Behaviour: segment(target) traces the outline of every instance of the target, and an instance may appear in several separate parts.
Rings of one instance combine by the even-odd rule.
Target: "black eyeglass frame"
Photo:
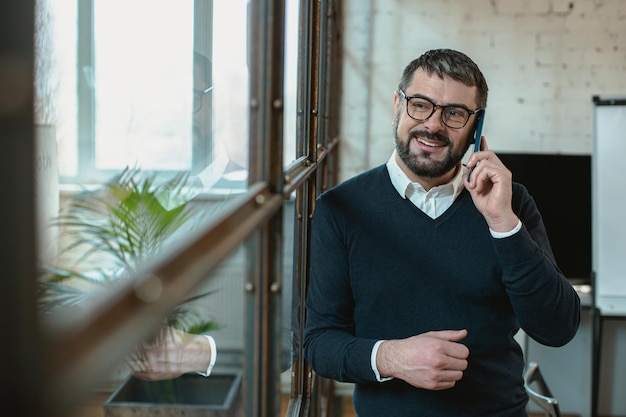
[[[454,129],[461,129],[465,127],[473,114],[477,114],[483,111],[485,108],[480,108],[475,110],[471,110],[465,106],[459,105],[440,105],[435,103],[427,97],[421,95],[417,95],[407,96],[405,92],[401,89],[398,90],[406,101],[406,112],[409,117],[415,120],[420,121],[425,121],[429,119],[435,112],[439,107],[441,110],[441,120],[443,124],[449,128]],[[424,100],[432,104],[433,106],[431,113],[427,117],[423,118],[417,118],[412,116],[409,111],[409,101],[416,98]],[[444,113],[447,108],[460,108],[468,112],[468,116],[462,126],[457,127],[449,126],[444,117]]]

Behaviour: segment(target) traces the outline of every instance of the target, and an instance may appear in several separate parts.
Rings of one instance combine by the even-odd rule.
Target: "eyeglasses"
[[[203,103],[203,99],[204,95],[210,92],[213,88],[213,86],[211,86],[203,90],[198,90],[194,89],[193,92],[193,112],[195,113],[199,111],[202,107]]]
[[[454,105],[437,105],[429,99],[425,97],[417,95],[413,96],[406,96],[405,92],[400,89],[399,91],[406,100],[407,104],[407,112],[408,116],[415,120],[422,121],[426,121],[433,115],[437,108],[441,108],[441,116],[443,124],[450,128],[457,129],[463,128],[467,123],[471,115],[482,111],[482,109],[470,110],[464,106]]]

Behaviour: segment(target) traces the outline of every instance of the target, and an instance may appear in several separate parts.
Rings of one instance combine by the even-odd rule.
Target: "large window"
[[[193,22],[194,4],[188,1],[177,4],[161,1],[153,2],[137,0],[129,2],[92,0],[69,2],[51,0],[46,2],[51,11],[54,40],[52,44],[55,56],[63,58],[55,60],[60,84],[59,92],[63,99],[57,101],[57,133],[59,142],[60,172],[65,181],[89,181],[100,180],[125,167],[136,165],[148,170],[181,170],[190,168],[192,155],[192,118],[194,103]],[[206,72],[198,75],[210,74],[210,66],[205,64]],[[210,80],[202,80],[208,85]]]
[[[38,344],[36,334],[28,345],[41,349],[45,364],[34,371],[33,380],[44,381],[46,392],[41,398],[53,403],[49,416],[72,405],[130,350],[189,293],[216,284],[222,310],[214,314],[237,321],[223,333],[223,353],[240,349],[246,415],[271,416],[279,409],[280,379],[291,377],[290,387],[282,386],[289,405],[282,411],[288,415],[318,415],[326,408],[316,401],[327,397],[326,384],[314,384],[300,347],[308,271],[308,245],[310,221],[316,195],[335,182],[340,83],[339,4],[332,1],[206,0],[152,1],[79,0],[73,5],[63,0],[38,0],[48,6],[50,29],[48,79],[54,106],[53,117],[37,122],[55,125],[61,183],[96,187],[130,165],[165,179],[182,170],[193,177],[192,187],[201,188],[191,202],[200,220],[177,237],[177,242],[137,269],[137,285],[118,287],[86,313],[73,317],[80,325],[58,331],[42,330],[47,343]],[[23,387],[16,383],[16,398]],[[211,205],[221,206],[217,216]],[[35,0],[18,0],[33,6]]]
[[[129,1],[81,0],[77,3],[55,0],[47,0],[54,19],[54,54],[64,57],[55,61],[64,100],[57,101],[60,171],[63,181],[99,182],[127,166],[137,166],[144,170],[162,172],[187,170],[199,175],[213,164],[212,176],[218,167],[224,172],[226,163],[244,169],[247,165],[247,118],[246,107],[248,71],[247,64],[247,1],[188,0],[181,2],[137,0]],[[214,42],[215,38],[229,42]]]
[[[145,170],[164,172],[186,170],[199,174],[214,162],[213,171],[226,163],[245,170],[248,162],[247,141],[248,57],[248,30],[249,0],[186,0],[181,2],[142,0],[81,0],[77,2],[42,0],[50,9],[56,82],[60,85],[55,102],[56,106],[61,178],[66,182],[97,182],[128,166],[138,166]],[[285,82],[285,164],[295,160],[295,146],[298,4],[296,0],[287,1],[287,22]]]

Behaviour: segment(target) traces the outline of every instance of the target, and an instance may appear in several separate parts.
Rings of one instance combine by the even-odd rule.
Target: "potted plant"
[[[109,398],[104,405],[105,417],[151,417],[155,415],[169,417],[241,417],[243,410],[241,396],[241,372],[230,372],[213,373],[207,378],[197,375],[188,374],[171,381],[145,381],[131,377],[127,382],[119,387]]]
[[[98,289],[109,289],[124,280],[131,278],[143,263],[159,255],[168,242],[175,238],[176,233],[184,231],[194,216],[189,204],[193,197],[187,184],[188,174],[179,174],[166,181],[158,182],[156,176],[143,174],[138,168],[128,168],[98,189],[86,189],[71,196],[58,216],[53,222],[67,242],[61,246],[60,255],[65,258],[65,265],[43,268],[38,297],[41,311],[45,313],[63,312],[71,308],[77,308],[99,293]],[[185,375],[172,381],[149,382],[130,377],[126,371],[121,384],[105,405],[106,416],[149,415],[156,409],[164,407],[170,415],[193,415],[193,410],[209,415],[229,416],[239,405],[240,373],[215,374],[207,378],[196,375]],[[165,319],[164,324],[193,334],[204,333],[219,327],[214,321],[204,319],[193,306],[193,302],[212,293],[204,292],[186,299]],[[70,254],[75,258],[71,262],[67,259]]]
[[[137,168],[126,168],[101,188],[84,190],[71,196],[60,213],[52,222],[52,226],[58,228],[64,241],[58,257],[63,260],[63,266],[45,266],[42,271],[38,297],[40,309],[44,314],[78,306],[99,293],[98,289],[109,290],[118,283],[132,277],[145,262],[158,256],[168,241],[188,223],[193,216],[189,203],[193,197],[187,186],[187,174],[183,173],[158,184],[155,175],[145,175]],[[206,332],[216,328],[215,322],[202,320],[191,303],[210,294],[202,293],[185,300],[166,320],[164,324],[195,334]]]

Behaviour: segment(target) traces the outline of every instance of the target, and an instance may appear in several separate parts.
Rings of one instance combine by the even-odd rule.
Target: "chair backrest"
[[[544,411],[546,416],[553,417],[561,417],[559,406],[557,401],[553,396],[544,379],[536,362],[530,362],[524,377],[524,385],[531,401],[538,405]]]

